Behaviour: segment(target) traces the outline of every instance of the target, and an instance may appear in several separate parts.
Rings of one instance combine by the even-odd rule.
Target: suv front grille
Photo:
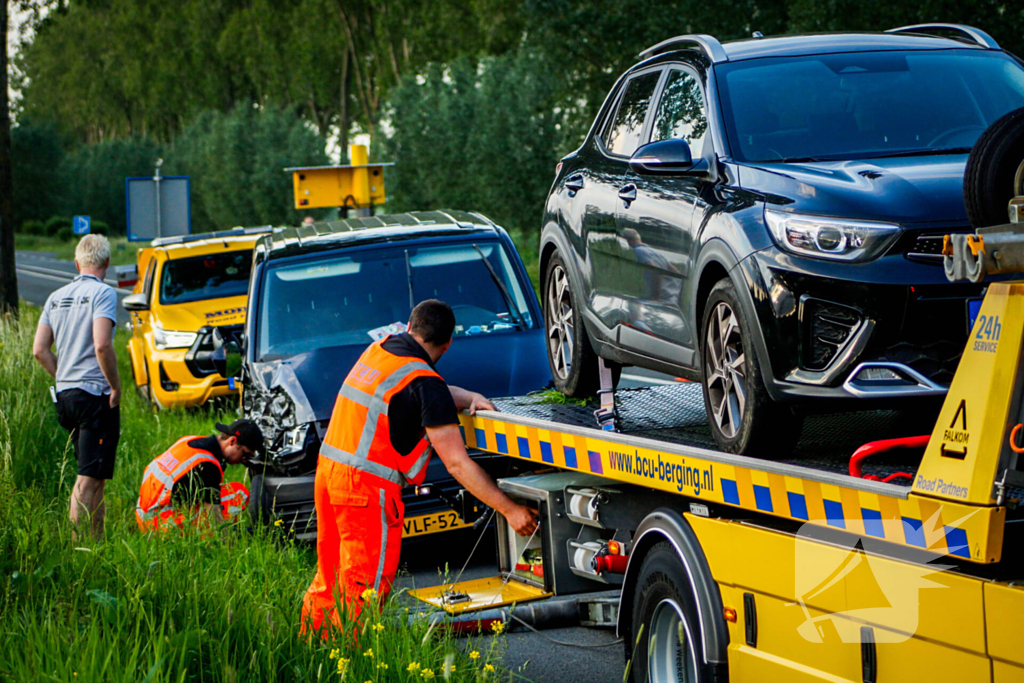
[[[814,299],[805,299],[804,307],[805,350],[803,356],[803,367],[808,370],[819,371],[827,367],[838,353],[840,349],[850,338],[861,321],[861,314],[853,308]]]
[[[921,260],[942,262],[942,251],[944,239],[944,235],[923,235],[917,237],[907,254],[908,258],[916,258]]]

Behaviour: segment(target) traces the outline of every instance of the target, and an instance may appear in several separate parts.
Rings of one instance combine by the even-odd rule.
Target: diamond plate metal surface
[[[646,388],[617,390],[616,395],[620,432],[675,444],[717,450],[708,424],[700,384],[695,382],[682,382],[678,384]],[[847,473],[850,456],[861,445],[878,440],[920,435],[913,430],[916,423],[905,414],[894,410],[874,411],[807,416],[799,443],[791,457],[777,461],[837,473]],[[562,424],[597,429],[593,413],[599,406],[595,399],[584,405],[552,402],[546,395],[493,400],[501,412]],[[898,451],[893,454],[881,454],[864,463],[863,473],[883,477],[898,471],[915,472],[920,459],[921,452]],[[892,483],[909,485],[909,480],[898,480]]]

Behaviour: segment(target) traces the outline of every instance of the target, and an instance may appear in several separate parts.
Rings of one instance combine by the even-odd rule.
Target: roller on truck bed
[[[500,481],[506,493],[539,509],[541,528],[534,538],[521,538],[499,523],[499,576],[414,591],[415,596],[455,615],[544,598],[618,588],[617,628],[626,650],[629,681],[1024,681],[1024,650],[1019,645],[1019,623],[1024,607],[1024,467],[1019,461],[1024,445],[1024,282],[999,281],[989,284],[983,300],[969,303],[970,337],[931,434],[920,434],[898,410],[808,417],[801,442],[786,460],[760,459],[715,451],[698,383],[616,392],[613,405],[610,381],[604,384],[601,429],[590,405],[548,403],[534,396],[497,401],[500,411],[461,416],[467,446],[549,467],[549,471]],[[975,280],[1024,273],[1024,109],[998,120],[974,147],[965,180],[966,202],[977,232],[946,238],[942,258],[949,278]],[[979,197],[1010,211],[1013,223],[993,227],[986,221]]]

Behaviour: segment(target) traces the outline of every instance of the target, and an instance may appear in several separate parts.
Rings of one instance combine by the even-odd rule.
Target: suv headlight
[[[785,250],[802,255],[819,258],[847,261],[866,261],[877,257],[895,240],[901,229],[899,225],[877,222],[849,220],[797,214],[765,209],[765,219],[776,242]]]
[[[194,343],[197,337],[197,333],[193,332],[173,331],[164,329],[155,323],[152,327],[155,345],[158,350],[180,348],[188,348]]]

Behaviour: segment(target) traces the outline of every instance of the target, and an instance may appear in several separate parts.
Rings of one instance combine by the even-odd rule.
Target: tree
[[[10,122],[8,87],[8,59],[7,55],[9,19],[8,0],[0,0],[0,314],[9,313],[18,314],[18,288],[15,262],[11,161]]]

